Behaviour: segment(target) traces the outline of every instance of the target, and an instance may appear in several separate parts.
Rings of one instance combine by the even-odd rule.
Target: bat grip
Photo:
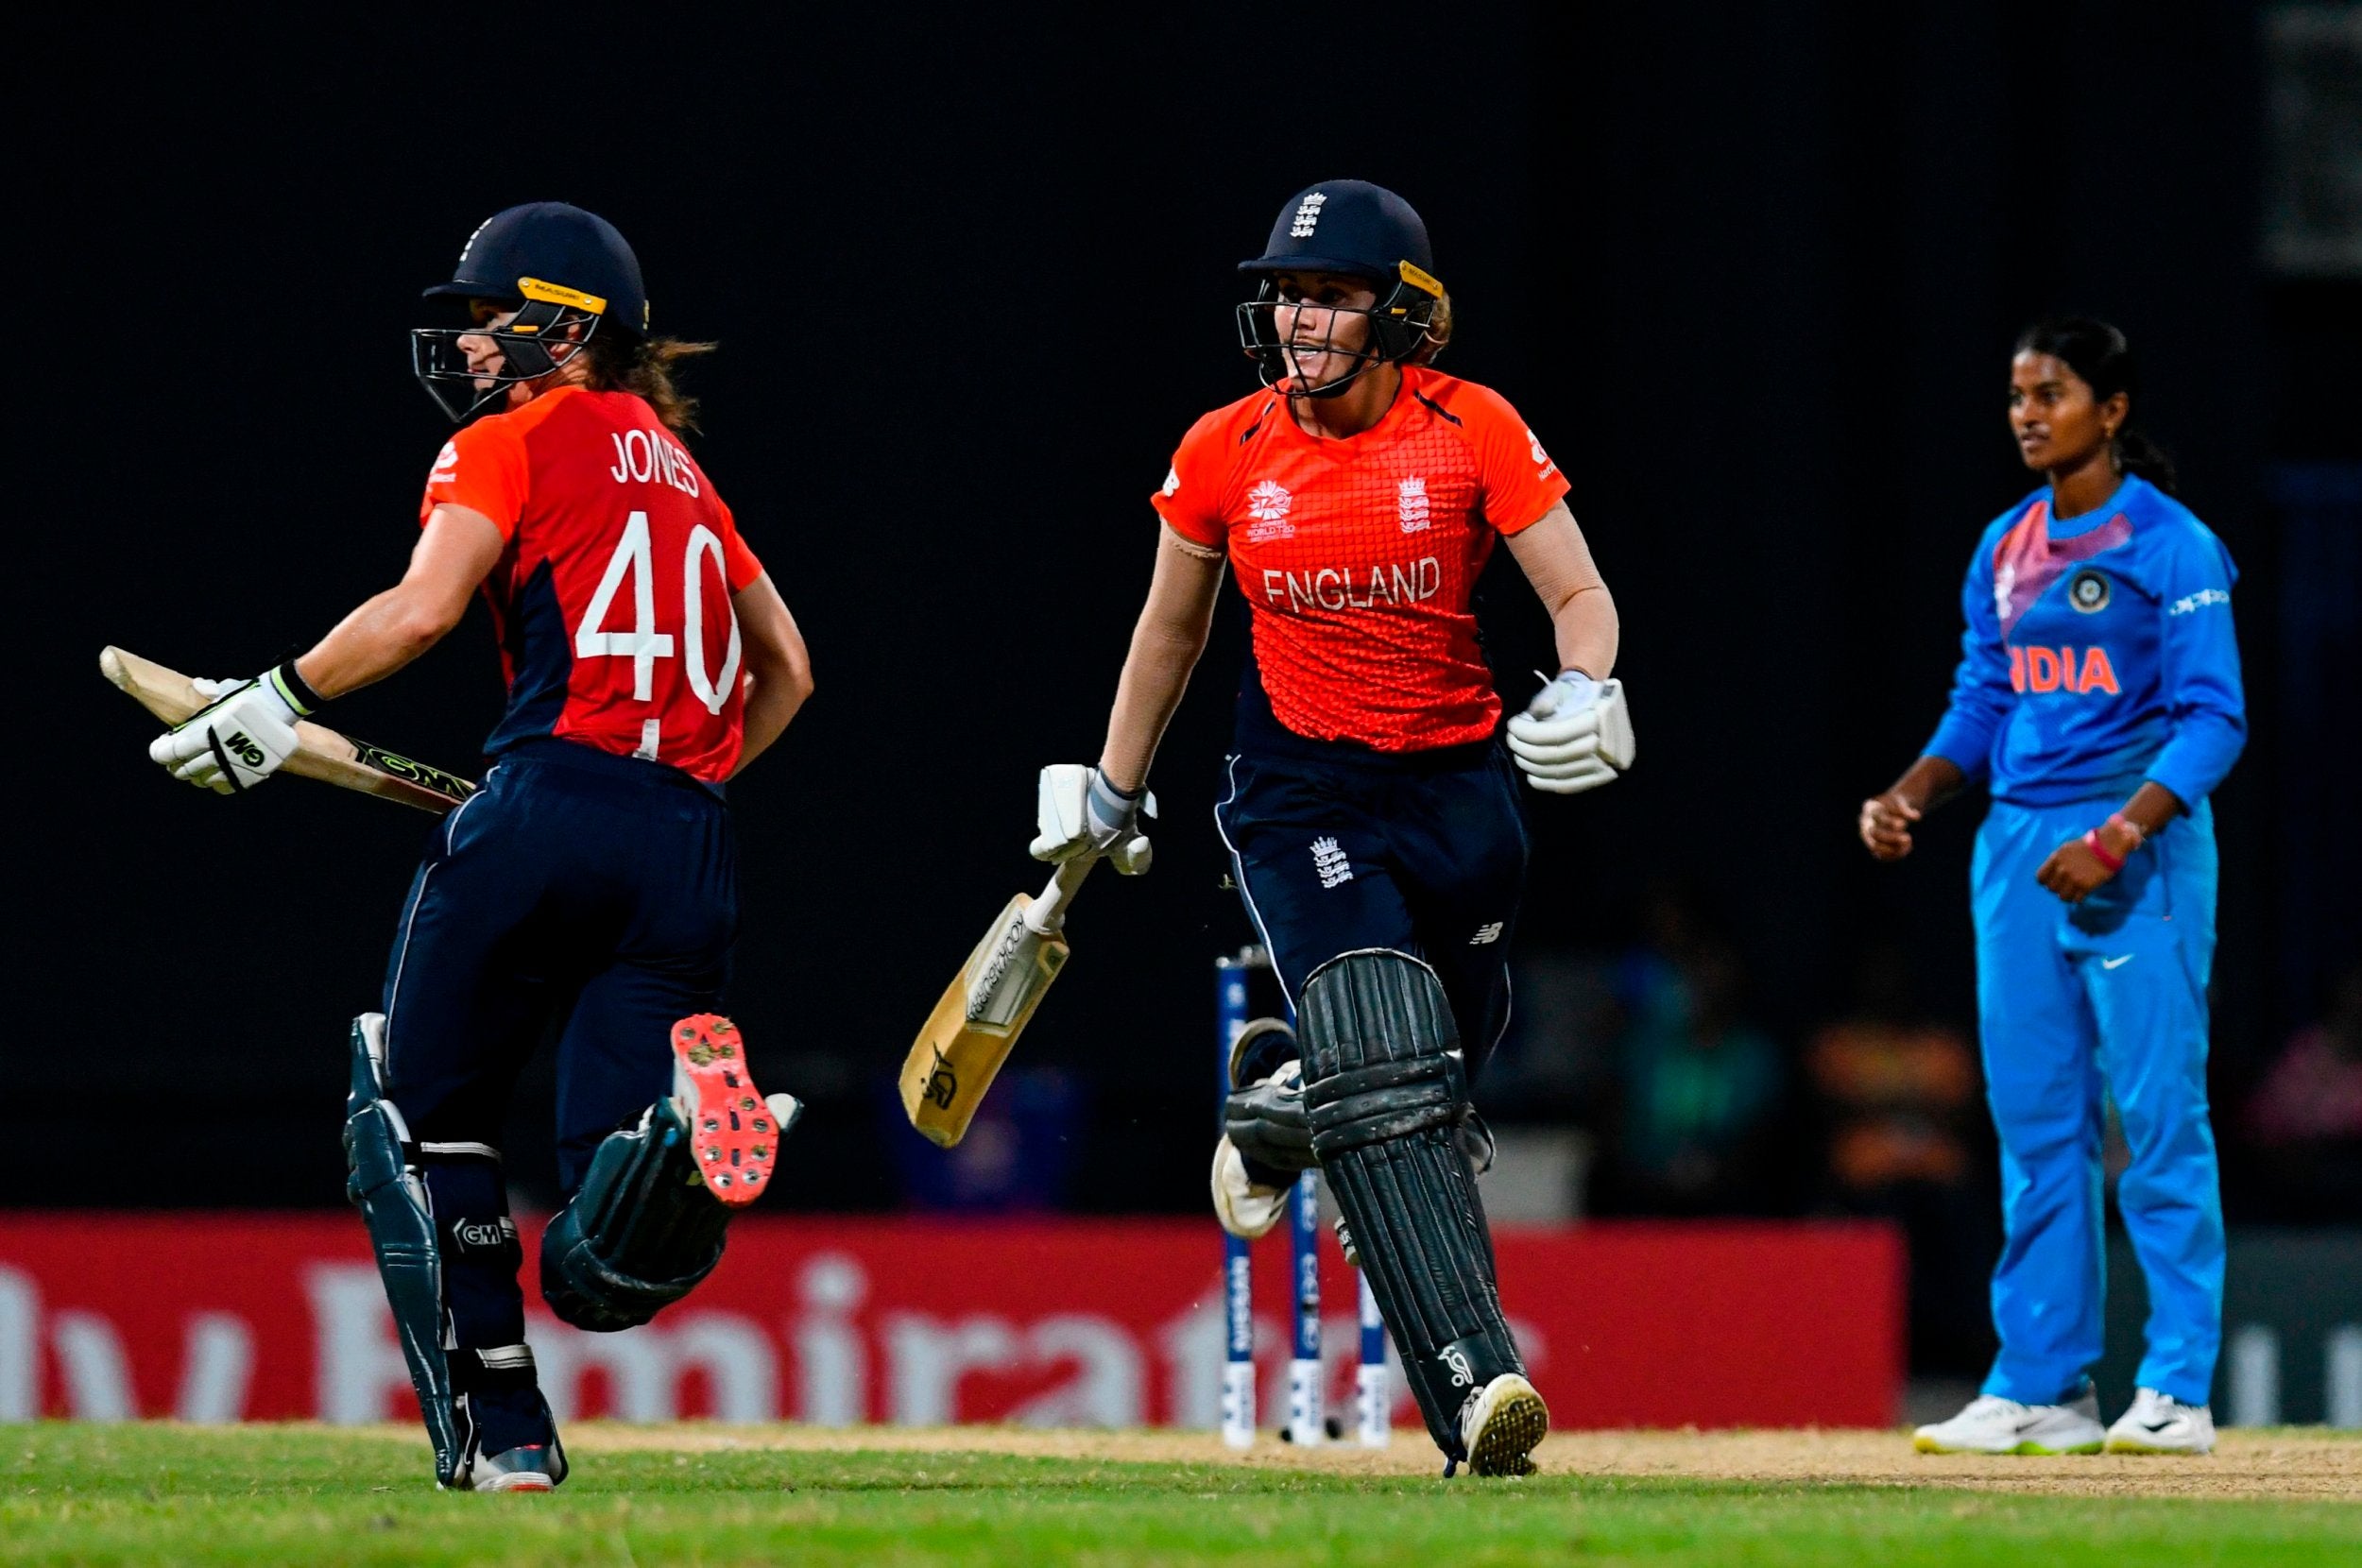
[[[1052,935],[1062,927],[1067,906],[1100,857],[1087,854],[1061,863],[1041,895],[1027,907],[1023,918],[1028,929],[1039,935]]]

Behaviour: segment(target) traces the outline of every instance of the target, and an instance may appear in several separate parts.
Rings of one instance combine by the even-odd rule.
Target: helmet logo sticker
[[[458,263],[456,270],[464,271],[468,256],[472,249],[476,240],[491,224],[500,214],[496,213],[493,217],[488,217],[477,226],[471,233],[463,247]]]
[[[1311,237],[1315,231],[1323,207],[1328,199],[1325,194],[1315,191],[1306,195],[1298,205],[1290,230],[1290,237],[1300,239]]]

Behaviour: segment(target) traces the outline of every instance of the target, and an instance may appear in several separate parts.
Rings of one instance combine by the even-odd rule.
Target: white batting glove
[[[1620,681],[1599,682],[1577,671],[1566,671],[1542,688],[1523,713],[1508,721],[1508,743],[1516,766],[1528,775],[1528,783],[1537,791],[1564,794],[1583,793],[1612,781],[1632,765],[1637,751]]]
[[[149,747],[150,758],[178,778],[225,795],[242,793],[270,776],[299,747],[294,725],[310,708],[297,705],[311,696],[299,680],[289,682],[285,666],[250,681],[194,681],[200,693],[216,698],[212,705],[155,740]]]
[[[1139,818],[1155,819],[1155,808],[1152,793],[1126,798],[1092,768],[1078,764],[1054,764],[1042,769],[1039,775],[1036,837],[1029,850],[1036,859],[1059,864],[1080,857],[1104,857],[1122,875],[1138,875],[1149,869],[1154,855],[1149,840],[1136,828]]]

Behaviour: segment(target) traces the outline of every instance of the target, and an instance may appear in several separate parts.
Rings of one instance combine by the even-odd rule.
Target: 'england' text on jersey
[[[673,443],[640,428],[610,434],[616,455],[609,474],[619,484],[660,481],[693,497],[700,494],[697,471],[684,452]]]
[[[1292,612],[1310,607],[1337,610],[1417,603],[1433,598],[1440,589],[1442,575],[1440,560],[1431,554],[1413,562],[1369,567],[1366,586],[1355,568],[1323,568],[1308,572],[1266,569],[1261,572],[1266,602],[1275,605],[1284,602]]]

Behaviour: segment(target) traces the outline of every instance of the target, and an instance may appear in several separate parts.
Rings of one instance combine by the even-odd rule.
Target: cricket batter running
[[[495,1144],[517,1072],[553,1022],[558,1041],[557,1152],[566,1204],[541,1242],[540,1289],[557,1317],[587,1331],[629,1328],[683,1296],[718,1263],[727,1219],[764,1189],[796,1102],[755,1091],[736,1028],[719,1014],[737,923],[734,836],[723,784],[778,739],[812,689],[805,647],[788,609],[681,438],[694,410],[674,388],[669,366],[704,347],[651,336],[639,263],[620,233],[601,217],[561,203],[536,203],[498,213],[471,235],[450,280],[425,291],[466,323],[414,333],[417,376],[461,429],[435,459],[420,509],[422,531],[402,581],[361,605],[310,651],[249,681],[213,685],[215,704],[157,741],[151,755],[179,777],[229,795],[263,784],[295,749],[294,723],[337,696],[392,674],[442,639],[480,589],[493,611],[509,693],[483,787],[437,828],[399,920],[379,1012],[355,1020],[346,1143],[352,1179],[445,1488],[547,1491],[565,1478],[567,1464],[524,1338],[520,1250]]]
[[[1146,868],[1138,824],[1150,762],[1205,643],[1226,560],[1251,607],[1253,651],[1241,691],[1227,796],[1216,812],[1241,895],[1297,1013],[1300,1043],[1283,1027],[1249,1032],[1212,1181],[1217,1212],[1234,1235],[1258,1236],[1277,1221],[1295,1173],[1318,1164],[1336,1198],[1447,1474],[1463,1460],[1479,1474],[1525,1474],[1549,1422],[1504,1318],[1474,1169],[1462,1143],[1473,1076],[1508,1019],[1507,955],[1522,891],[1528,845],[1511,758],[1536,789],[1571,794],[1613,780],[1634,757],[1621,687],[1608,678],[1617,645],[1617,613],[1564,499],[1568,485],[1537,438],[1498,394],[1428,367],[1450,337],[1451,310],[1418,214],[1397,195],[1360,180],[1313,185],[1285,204],[1263,254],[1241,265],[1258,289],[1238,310],[1241,338],[1266,388],[1201,418],[1184,438],[1154,503],[1163,520],[1153,581],[1125,661],[1099,764],[1044,769],[1036,856],[1055,861],[1107,854],[1122,871]],[[1505,540],[1552,616],[1561,672],[1496,743],[1502,707],[1480,651],[1470,593],[1498,537]]]

